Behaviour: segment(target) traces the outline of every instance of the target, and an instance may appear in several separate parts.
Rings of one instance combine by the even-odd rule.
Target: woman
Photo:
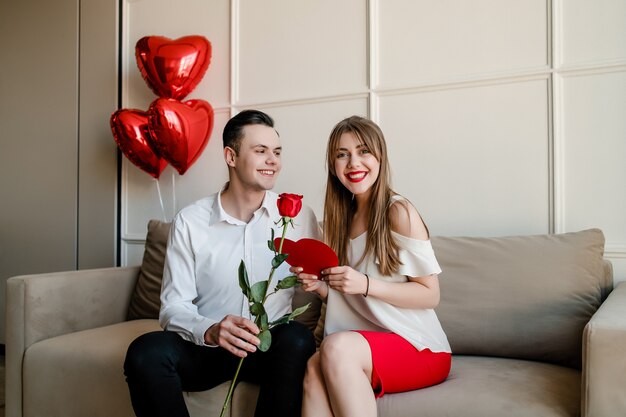
[[[386,393],[409,391],[440,383],[447,378],[451,363],[450,346],[433,309],[438,305],[440,296],[437,274],[441,272],[430,243],[428,230],[414,207],[405,199],[391,190],[389,183],[390,173],[384,136],[377,124],[361,117],[353,116],[338,123],[330,135],[327,151],[328,176],[324,213],[324,235],[326,241],[338,254],[340,266],[322,271],[322,278],[300,272],[302,268],[292,267],[306,291],[313,291],[327,301],[325,337],[319,351],[309,360],[304,386],[303,417],[322,416],[373,416],[377,414],[376,399]]]

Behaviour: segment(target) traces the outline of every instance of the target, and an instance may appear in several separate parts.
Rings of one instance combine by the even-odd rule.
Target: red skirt
[[[419,350],[397,334],[358,330],[357,332],[363,336],[369,344],[372,354],[372,379],[371,384],[377,399],[387,393],[406,392],[438,384],[444,381],[450,372],[451,364],[451,354],[446,352],[433,353],[428,349]]]

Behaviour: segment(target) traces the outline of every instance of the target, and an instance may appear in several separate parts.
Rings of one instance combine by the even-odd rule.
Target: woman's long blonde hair
[[[341,266],[348,263],[347,254],[349,239],[349,233],[356,204],[352,195],[338,179],[335,170],[335,160],[339,142],[342,134],[350,132],[356,136],[360,143],[364,144],[381,165],[378,177],[372,187],[371,204],[367,228],[367,237],[364,255],[357,263],[361,262],[367,254],[373,254],[378,261],[379,272],[384,275],[390,275],[398,270],[400,263],[398,252],[398,247],[391,235],[390,206],[392,196],[396,194],[390,187],[390,171],[385,140],[382,131],[374,122],[359,116],[352,116],[339,122],[334,128],[330,135],[327,148],[327,164],[328,174],[324,210],[324,237],[327,244],[336,251]]]

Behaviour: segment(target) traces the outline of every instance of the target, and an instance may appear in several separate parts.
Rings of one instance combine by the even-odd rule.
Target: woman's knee
[[[325,337],[320,347],[321,360],[322,362],[331,361],[340,361],[345,357],[349,357],[351,341],[353,340],[352,336],[352,332],[338,332]]]
[[[320,347],[320,366],[323,373],[325,374],[349,367],[356,367],[366,369],[371,366],[371,355],[367,342],[359,333],[348,331],[331,334],[325,338]]]

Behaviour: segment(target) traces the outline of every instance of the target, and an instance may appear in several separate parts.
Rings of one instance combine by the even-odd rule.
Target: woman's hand
[[[324,280],[328,283],[329,287],[345,294],[366,294],[368,287],[368,279],[366,275],[348,266],[338,266],[321,271],[324,275]]]
[[[322,299],[326,299],[328,292],[328,288],[327,284],[316,276],[310,274],[302,273],[303,268],[299,267],[294,267],[290,267],[290,272],[296,274],[301,285],[303,290],[307,292],[314,292],[318,294]]]

